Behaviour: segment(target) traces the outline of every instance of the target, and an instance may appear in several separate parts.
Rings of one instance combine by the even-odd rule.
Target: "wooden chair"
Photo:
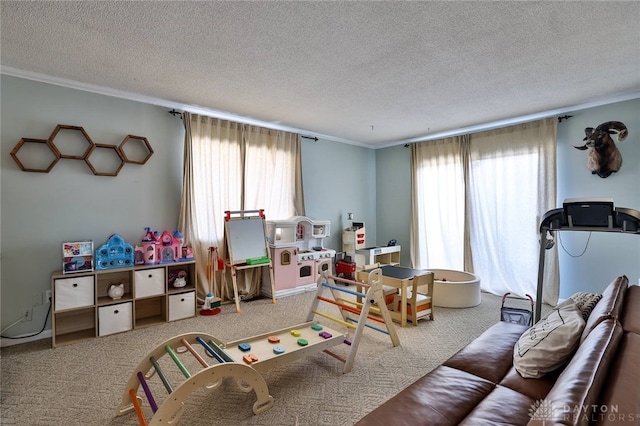
[[[388,309],[393,311],[395,306],[394,300],[395,302],[395,297],[398,293],[399,289],[393,286],[383,285],[383,296]],[[378,268],[381,266],[380,263],[375,263],[373,264],[365,265],[362,269],[366,271]]]
[[[418,320],[426,317],[430,317],[430,321],[434,319],[432,300],[433,296],[434,276],[433,272],[427,272],[426,274],[415,276],[412,281],[412,285],[407,292],[407,315],[416,327]],[[394,295],[394,307],[396,311],[401,311],[401,294]]]

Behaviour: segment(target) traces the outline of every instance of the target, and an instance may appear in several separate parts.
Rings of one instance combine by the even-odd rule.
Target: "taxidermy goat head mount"
[[[581,150],[591,149],[588,156],[587,165],[592,174],[596,174],[602,178],[606,178],[615,172],[620,170],[622,163],[622,157],[611,136],[613,134],[617,134],[618,141],[623,141],[628,135],[628,130],[624,123],[616,121],[611,121],[600,124],[596,129],[589,127],[585,128],[584,146],[574,148]]]

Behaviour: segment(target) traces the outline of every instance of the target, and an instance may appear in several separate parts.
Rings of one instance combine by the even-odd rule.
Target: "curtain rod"
[[[180,118],[182,118],[182,113],[174,108],[172,110],[168,111],[168,113],[175,117],[176,115],[180,115]],[[301,135],[301,139],[302,138],[310,139],[316,142],[320,139],[316,137]]]
[[[174,116],[179,115],[182,120],[182,113],[173,108],[172,110],[168,111],[168,113]],[[567,120],[573,117],[574,116],[565,114],[564,116],[560,116],[558,117],[558,121],[560,124],[563,120]],[[301,135],[301,138],[310,139],[314,141],[316,143],[319,139],[316,137]],[[405,148],[410,146],[410,143],[405,143],[404,146]]]
[[[557,117],[559,123],[560,123],[564,120],[567,120],[573,117],[572,115],[563,115],[565,116],[561,116]],[[416,143],[418,142],[414,142],[410,143],[406,143],[403,145],[405,148],[410,147],[412,143]]]

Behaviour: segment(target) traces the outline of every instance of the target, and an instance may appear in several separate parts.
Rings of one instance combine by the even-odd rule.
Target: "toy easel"
[[[231,271],[236,309],[240,313],[239,299],[237,281],[237,270],[243,270],[254,268],[268,267],[271,287],[272,302],[276,303],[273,267],[267,243],[264,210],[230,211],[225,211],[225,238],[228,249],[228,261],[227,265]],[[240,215],[234,217],[231,215]],[[260,287],[258,285],[258,294]]]
[[[389,335],[394,347],[400,345],[400,341],[385,303],[382,288],[381,269],[377,268],[371,271],[368,276],[368,283],[364,283],[330,275],[327,271],[323,271],[318,279],[317,292],[309,312],[307,320],[311,321],[315,314],[326,318],[355,330],[353,339],[350,343],[351,347],[347,358],[345,359],[327,350],[324,352],[345,363],[343,373],[349,372],[353,365],[361,337],[365,327]],[[329,303],[338,307],[343,319],[337,318],[317,310],[320,301]],[[358,288],[363,288],[365,292],[355,291],[342,286],[335,285],[339,283],[354,285]],[[340,293],[347,293],[363,299],[363,303],[340,296]],[[323,293],[327,288],[333,298],[323,297]],[[384,324],[385,328],[369,323],[369,320]],[[359,315],[354,318],[351,314]],[[376,314],[371,316],[370,312]]]

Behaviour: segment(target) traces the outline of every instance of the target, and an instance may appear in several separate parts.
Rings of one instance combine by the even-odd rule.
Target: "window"
[[[412,261],[417,268],[461,269],[473,272],[480,276],[483,290],[499,295],[509,292],[523,296],[536,293],[539,250],[538,231],[540,217],[556,203],[555,143],[557,120],[552,118],[544,120],[476,134],[417,144],[412,147],[414,190]],[[555,304],[557,300],[557,265],[552,265],[548,282],[552,284],[543,297],[545,302]]]
[[[261,128],[209,117],[200,116],[184,113],[183,118],[186,131],[183,193],[179,226],[193,248],[200,275],[200,296],[213,291],[209,286],[209,278],[205,267],[209,247],[218,247],[221,258],[226,258],[226,249],[223,245],[224,237],[224,211],[231,211],[264,209],[267,219],[285,219],[293,215],[304,215],[299,138],[297,134]],[[243,297],[251,297],[257,290],[256,279],[250,279],[242,289],[238,286]]]

